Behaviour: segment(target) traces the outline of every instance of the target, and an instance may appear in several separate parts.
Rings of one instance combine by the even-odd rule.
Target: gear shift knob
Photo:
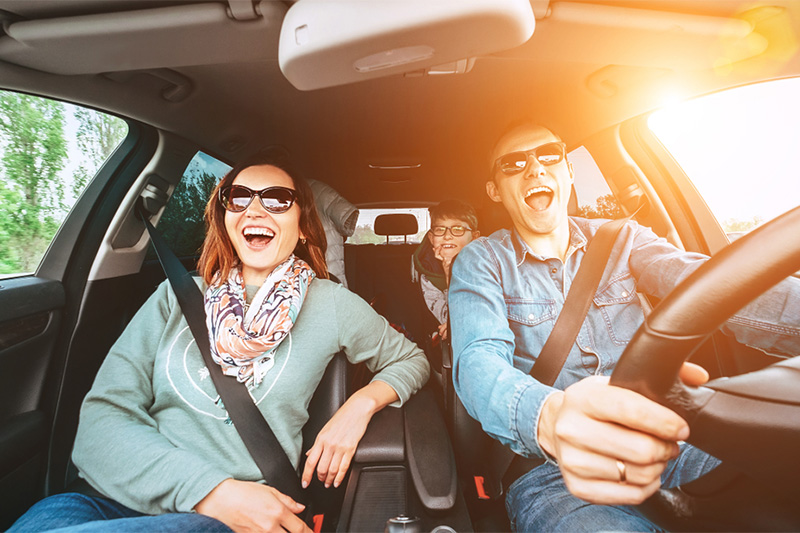
[[[401,515],[387,520],[384,533],[421,533],[420,520],[416,517],[411,517],[404,515]]]

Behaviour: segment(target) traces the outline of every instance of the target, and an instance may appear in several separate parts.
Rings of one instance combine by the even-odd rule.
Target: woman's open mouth
[[[245,227],[242,232],[245,239],[250,247],[259,248],[266,247],[271,241],[275,235],[274,231],[268,228],[262,227]]]

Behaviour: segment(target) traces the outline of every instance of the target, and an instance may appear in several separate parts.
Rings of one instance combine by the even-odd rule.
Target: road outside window
[[[124,121],[95,111],[38,97],[0,90],[0,277],[33,273],[72,206],[100,167],[127,134],[128,128]]]
[[[751,85],[717,93],[672,106],[652,114],[648,122],[650,128],[672,154],[692,181],[732,240],[800,204],[800,99],[800,77]]]

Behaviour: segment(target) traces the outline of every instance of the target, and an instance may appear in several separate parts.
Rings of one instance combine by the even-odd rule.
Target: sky
[[[758,216],[766,221],[800,204],[800,77],[745,86],[670,106],[652,114],[648,125],[682,166],[720,221],[732,219],[743,220]]]

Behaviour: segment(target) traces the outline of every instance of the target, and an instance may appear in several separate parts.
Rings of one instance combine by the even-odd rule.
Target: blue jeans
[[[513,531],[582,532],[615,531],[664,531],[660,527],[650,521],[637,511],[636,507],[594,505],[571,495],[565,485],[558,466],[545,463],[521,477],[510,486],[506,500],[506,507]],[[662,477],[662,487],[670,488],[685,484],[712,470],[721,462],[717,459],[688,444],[684,444],[680,455],[669,463]]]
[[[8,532],[28,533],[50,531],[57,531],[61,533],[98,533],[103,532],[136,533],[151,533],[156,531],[165,533],[208,532],[230,533],[231,529],[221,522],[205,515],[190,513],[174,513],[151,516],[130,509],[112,500],[75,493],[66,493],[52,496],[39,501],[12,525]]]

